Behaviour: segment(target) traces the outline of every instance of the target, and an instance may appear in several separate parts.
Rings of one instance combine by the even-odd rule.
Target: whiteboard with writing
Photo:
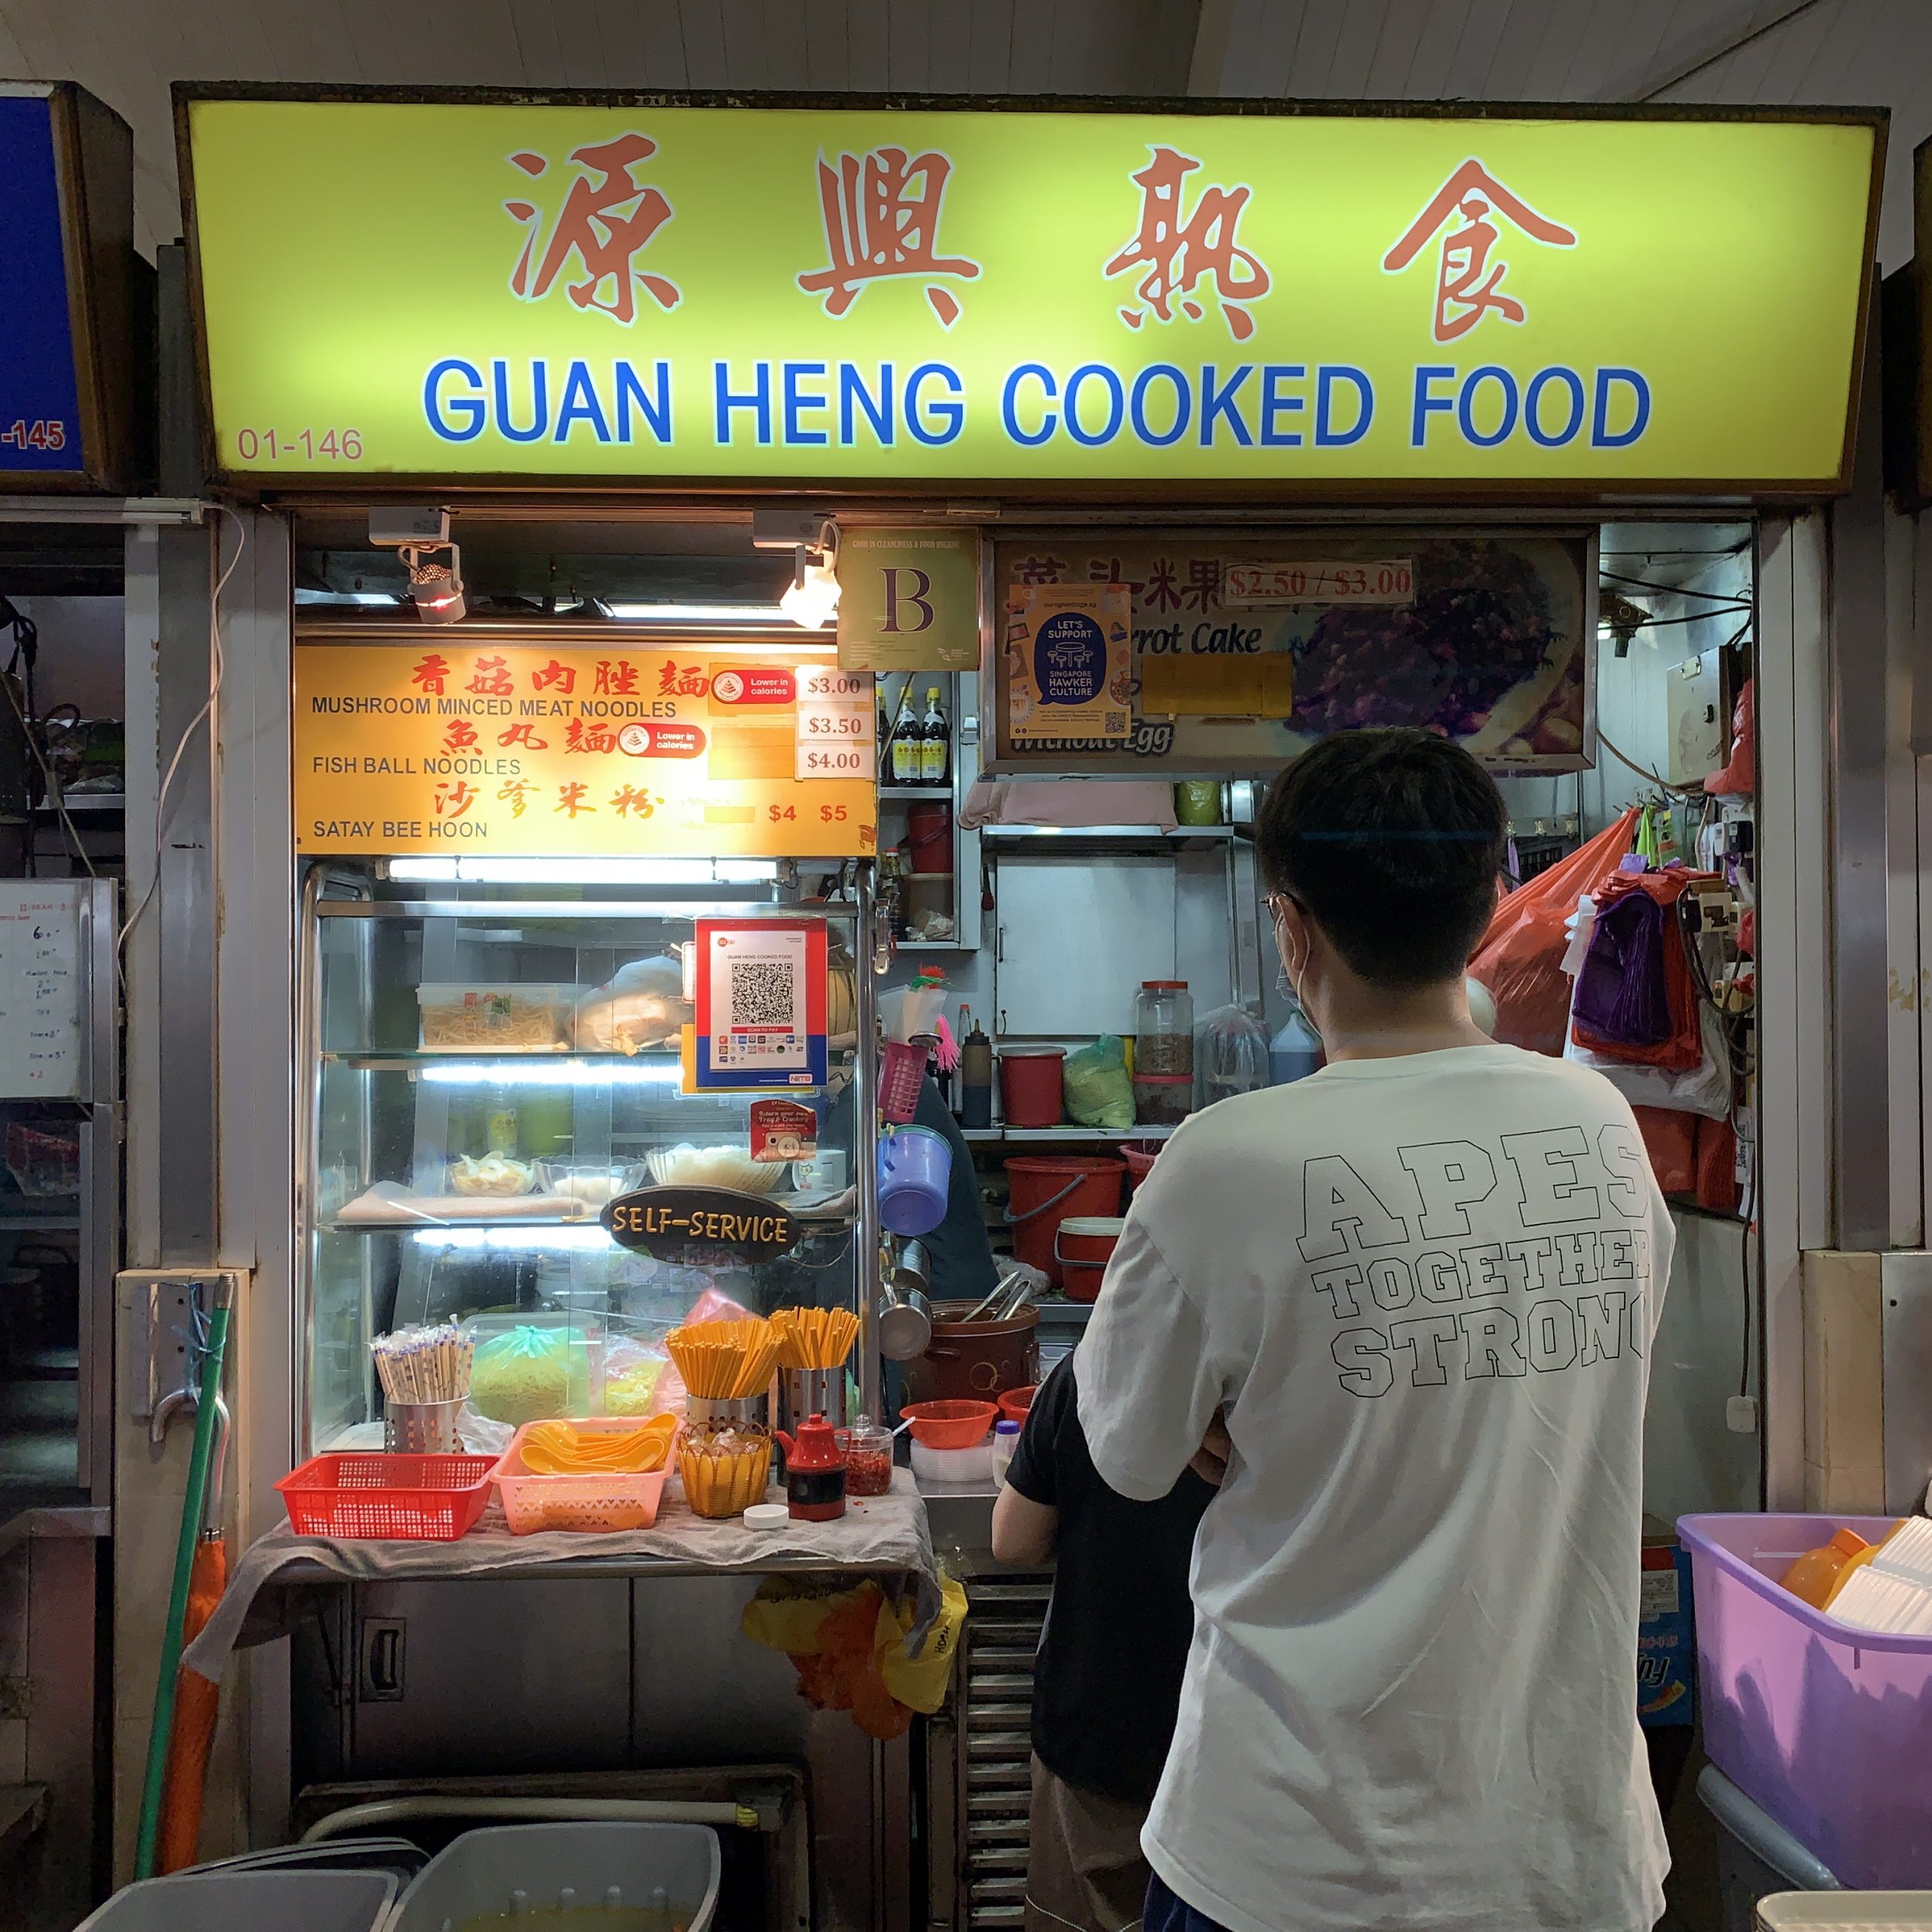
[[[87,977],[82,949],[82,908],[89,888],[86,881],[0,881],[0,1097],[56,1099],[81,1097],[86,1075],[82,1028]]]

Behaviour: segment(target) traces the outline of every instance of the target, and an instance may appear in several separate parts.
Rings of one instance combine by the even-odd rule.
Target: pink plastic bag
[[[1568,942],[1565,927],[1582,895],[1595,894],[1617,871],[1621,859],[1632,849],[1638,814],[1633,808],[1569,857],[1502,900],[1468,971],[1490,991],[1497,1006],[1496,1040],[1555,1057],[1561,1055],[1567,1030],[1573,983],[1561,967]]]

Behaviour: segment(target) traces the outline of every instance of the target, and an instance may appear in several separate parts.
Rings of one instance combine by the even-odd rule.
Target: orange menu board
[[[539,648],[427,635],[405,645],[300,645],[295,651],[294,798],[297,850],[314,854],[837,857],[870,855],[876,842],[875,699],[871,675],[781,651],[719,658],[695,648]]]

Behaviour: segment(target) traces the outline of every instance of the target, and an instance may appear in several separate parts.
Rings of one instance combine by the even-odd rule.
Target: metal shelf
[[[881,799],[952,802],[952,789],[949,783],[933,787],[884,786],[878,788],[878,795]]]
[[[1097,1142],[1122,1143],[1143,1140],[1164,1140],[1175,1131],[1174,1126],[1148,1124],[1119,1131],[1066,1124],[1047,1129],[1000,1127],[983,1129],[962,1129],[963,1137],[970,1143],[1054,1142],[1069,1143]]]
[[[23,1232],[78,1232],[82,1223],[78,1213],[63,1214],[18,1214],[0,1212],[0,1233]]]
[[[125,794],[90,793],[64,793],[61,801],[69,816],[104,814],[125,812],[126,802]],[[51,801],[44,801],[33,808],[36,814],[51,818],[59,816],[56,808]]]

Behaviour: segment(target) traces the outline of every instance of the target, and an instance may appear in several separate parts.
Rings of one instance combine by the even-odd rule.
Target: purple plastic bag
[[[1629,891],[1597,913],[1593,936],[1578,977],[1573,1007],[1574,1019],[1594,1037],[1610,1044],[1647,1048],[1661,1044],[1673,1033],[1663,966],[1665,909],[1644,891]]]

